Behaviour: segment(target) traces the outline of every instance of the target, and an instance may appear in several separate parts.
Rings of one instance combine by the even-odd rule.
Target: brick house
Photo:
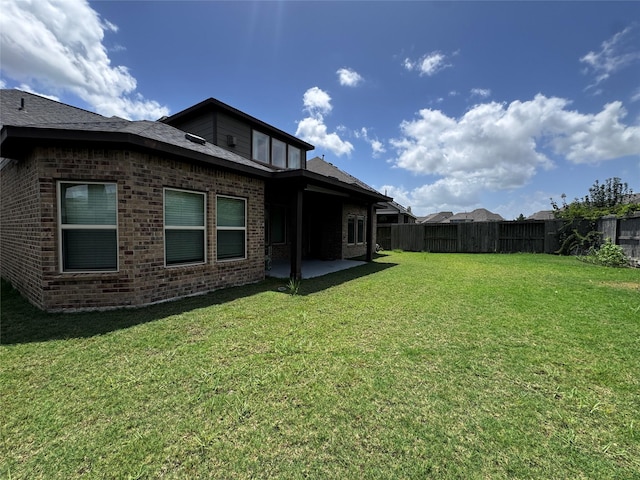
[[[406,208],[394,201],[388,201],[381,205],[379,209],[376,210],[377,218],[377,224],[401,224],[416,223],[417,218],[411,211],[411,207]]]
[[[375,204],[390,199],[363,184],[346,182],[308,168],[306,156],[313,146],[212,98],[161,121],[129,121],[114,117],[109,118],[18,90],[0,90],[1,155],[0,162],[0,273],[33,304],[46,311],[66,311],[147,305],[227,287],[255,282],[265,279],[265,252],[275,259],[288,259],[292,277],[300,277],[303,258],[346,258],[363,255],[370,260],[375,247]]]

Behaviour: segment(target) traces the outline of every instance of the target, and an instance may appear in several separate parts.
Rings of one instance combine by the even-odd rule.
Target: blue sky
[[[4,88],[21,88],[106,115],[116,115],[132,119],[155,119],[181,110],[212,96],[317,146],[310,156],[319,155],[422,215],[445,210],[461,212],[483,207],[510,219],[550,208],[549,197],[583,197],[595,180],[619,177],[640,193],[640,2],[264,2],[162,1],[0,0],[0,85]]]

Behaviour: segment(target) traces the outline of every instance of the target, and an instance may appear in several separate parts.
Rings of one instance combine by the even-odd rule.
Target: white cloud
[[[353,149],[353,145],[350,142],[342,140],[337,133],[328,133],[326,125],[324,125],[322,116],[318,117],[309,117],[305,118],[298,123],[298,127],[296,133],[297,136],[312,144],[317,148],[325,148],[339,156],[344,155],[349,155]]]
[[[391,162],[395,167],[407,170],[415,174],[436,176],[439,180],[411,192],[414,206],[421,203],[444,206],[469,205],[477,201],[481,192],[514,189],[524,186],[534,177],[539,169],[551,169],[555,165],[548,155],[552,153],[576,164],[591,164],[622,157],[640,155],[640,126],[629,126],[622,123],[625,112],[620,102],[608,103],[598,114],[585,114],[566,109],[570,102],[564,99],[537,95],[532,101],[515,101],[508,105],[492,102],[474,106],[460,118],[452,118],[437,110],[425,109],[419,111],[417,118],[403,121],[400,126],[402,136],[390,142],[398,154]]]
[[[362,127],[360,131],[353,132],[356,138],[362,138],[368,143],[369,143],[372,149],[374,157],[376,157],[380,154],[386,152],[384,145],[381,141],[376,138],[370,138],[367,127]]]
[[[136,90],[137,82],[125,66],[112,66],[103,43],[105,32],[117,32],[117,27],[108,21],[101,19],[85,0],[9,0],[2,3],[3,10],[0,16],[0,47],[2,51],[2,71],[4,75],[26,85],[36,85],[39,90],[73,93],[95,108],[98,113],[136,119],[146,118],[155,119],[167,114],[170,110],[157,102],[144,99]]]
[[[472,88],[470,92],[472,97],[475,96],[483,98],[488,98],[491,94],[491,90],[489,89],[476,88]]]
[[[25,84],[21,84],[18,88],[19,90],[34,94],[55,101],[59,102],[60,100],[58,96],[41,93],[32,89],[29,85]]]
[[[336,72],[338,75],[340,85],[345,86],[354,87],[359,85],[364,80],[362,76],[355,71],[351,69],[347,68],[341,68]]]
[[[305,110],[312,114],[319,114],[323,115],[328,113],[332,110],[331,101],[329,94],[318,87],[312,87],[305,92],[303,96],[303,103]]]
[[[482,190],[453,179],[440,179],[433,183],[424,185],[409,191],[402,186],[384,185],[378,190],[385,193],[403,206],[411,206],[413,214],[422,215],[444,211],[450,211],[454,212],[469,211],[480,207],[481,196]]]
[[[601,48],[598,52],[590,51],[579,60],[587,65],[586,73],[593,73],[595,76],[595,82],[586,88],[593,88],[608,78],[614,73],[636,62],[640,61],[640,24],[634,23],[601,44]]]
[[[331,97],[324,91],[317,87],[312,87],[306,91],[303,97],[304,110],[311,115],[299,121],[295,135],[312,144],[317,148],[325,148],[338,156],[350,154],[354,147],[350,142],[342,140],[336,132],[329,133],[324,121],[324,115],[328,114],[332,110]]]
[[[444,69],[453,65],[446,63],[446,55],[438,51],[434,51],[421,57],[417,60],[412,60],[406,57],[403,63],[404,68],[409,71],[418,71],[421,77],[422,75],[432,76]]]

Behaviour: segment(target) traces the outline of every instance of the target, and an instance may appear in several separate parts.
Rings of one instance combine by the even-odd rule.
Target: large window
[[[254,130],[252,134],[252,159],[259,162],[269,164],[279,168],[297,169],[301,168],[302,158],[302,150],[296,147],[289,145],[283,141],[277,139],[258,131]]]
[[[65,272],[82,271],[118,271],[117,213],[117,185],[113,183],[83,182],[62,182],[58,184],[60,243],[61,270]]]
[[[229,260],[242,259],[246,258],[246,200],[242,198],[223,196],[217,196],[216,214],[217,256],[217,260]]]
[[[289,146],[288,149],[288,169],[296,169],[301,168],[301,150],[295,147]]]
[[[276,139],[272,139],[272,164],[277,167],[286,168],[286,151],[287,145],[283,142]]]
[[[254,130],[253,132],[252,147],[253,151],[252,155],[253,159],[265,163],[270,163],[270,144],[270,137],[267,135],[260,132]]]
[[[205,216],[206,208],[206,199],[204,193],[172,189],[166,188],[164,192],[164,223],[165,245],[165,265],[175,265],[201,263],[205,263],[206,227]]]

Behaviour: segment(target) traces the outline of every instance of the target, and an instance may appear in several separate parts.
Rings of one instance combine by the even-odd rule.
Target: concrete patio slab
[[[303,279],[313,278],[366,264],[368,262],[351,260],[332,260],[328,261],[316,260],[303,260],[301,271]],[[289,278],[290,274],[290,265],[289,261],[276,261],[272,263],[272,268],[264,273],[267,277],[282,278]]]

